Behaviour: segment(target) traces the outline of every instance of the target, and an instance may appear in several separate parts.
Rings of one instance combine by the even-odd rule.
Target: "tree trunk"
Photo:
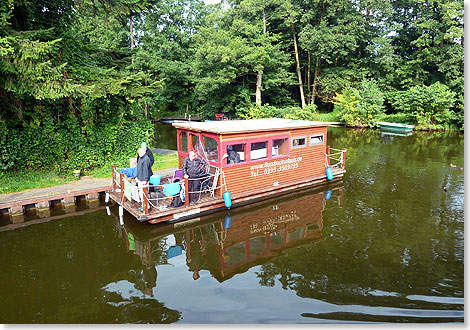
[[[308,58],[307,75],[307,88],[308,92],[310,90],[311,78],[311,55],[309,51],[308,54]],[[308,104],[312,103],[309,101],[311,100],[308,94],[307,96],[307,104]]]
[[[296,62],[296,70],[298,78],[300,95],[301,99],[301,108],[305,107],[305,100],[303,86],[301,74],[299,57],[297,44],[295,32],[293,25],[291,25],[293,34],[294,44],[294,50]]]
[[[316,90],[318,82],[319,71],[321,60],[321,58],[319,57],[316,62],[314,76],[314,80],[312,85],[311,100],[310,104],[314,104],[316,96]]]
[[[263,72],[261,71],[260,70],[257,74],[256,88],[255,97],[255,101],[256,105],[261,106],[261,90],[262,78]],[[263,25],[263,34],[266,34],[266,17],[264,9],[263,9],[262,13]]]
[[[129,14],[129,18],[130,36],[130,44],[131,54],[134,47],[133,27],[133,19],[132,14],[133,13]],[[134,71],[135,70],[134,65],[134,55],[133,53],[131,59],[132,67],[132,71]]]
[[[262,77],[263,73],[261,71],[257,73],[256,90],[255,95],[255,99],[256,105],[262,106],[261,105],[261,89]]]

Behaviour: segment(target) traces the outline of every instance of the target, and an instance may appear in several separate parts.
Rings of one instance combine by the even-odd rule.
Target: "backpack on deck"
[[[175,207],[179,207],[183,205],[183,203],[181,199],[179,194],[175,196],[174,195],[172,202],[171,201],[170,206]]]

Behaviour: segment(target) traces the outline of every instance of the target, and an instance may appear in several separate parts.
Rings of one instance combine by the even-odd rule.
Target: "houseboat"
[[[143,188],[142,197],[143,201],[136,202],[125,177],[113,165],[113,189],[109,193],[110,197],[140,221],[146,221],[153,224],[161,222],[181,220],[222,209],[232,208],[261,199],[299,189],[341,180],[345,172],[345,163],[346,149],[332,149],[327,144],[327,128],[330,123],[310,121],[271,118],[269,119],[198,122],[180,122],[171,124],[177,129],[177,144],[179,165],[180,169],[190,149],[194,148],[207,163],[206,174],[200,181],[201,189],[196,192],[188,192],[189,179],[182,176],[182,170],[176,170],[172,178],[158,178],[157,182],[150,181],[150,186]],[[183,205],[175,207],[173,203],[175,196],[185,201]],[[189,193],[197,194],[197,201],[189,203]],[[149,189],[157,191],[149,193]]]

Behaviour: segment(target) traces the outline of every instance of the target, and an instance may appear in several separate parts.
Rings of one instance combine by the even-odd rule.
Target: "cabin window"
[[[204,145],[208,160],[213,162],[218,163],[218,145],[217,141],[213,138],[205,136],[203,136]]]
[[[314,135],[310,136],[310,146],[321,145],[323,144],[324,140],[324,135],[322,134],[318,135]]]
[[[273,141],[272,152],[272,156],[274,157],[279,156],[283,156],[288,155],[288,145],[287,138],[282,138],[284,139],[274,139]]]
[[[265,142],[257,142],[251,143],[251,158],[252,162],[254,160],[266,159],[267,157],[267,141],[263,141]]]
[[[187,135],[187,133],[183,131],[182,130],[179,134],[179,143],[180,151],[185,153],[188,152]]]
[[[245,162],[246,158],[245,156],[246,144],[244,143],[242,144],[227,145],[226,150],[227,156],[228,154],[227,163],[228,165],[233,164],[244,162]]]
[[[197,135],[191,134],[190,133],[191,143],[191,147],[193,148],[199,153],[200,150],[199,145],[199,139]]]
[[[302,137],[296,137],[292,138],[292,147],[293,149],[305,147],[306,145],[307,138],[304,136]]]

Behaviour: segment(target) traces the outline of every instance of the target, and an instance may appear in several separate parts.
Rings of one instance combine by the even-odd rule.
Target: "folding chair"
[[[176,179],[177,180],[181,181],[183,179],[184,175],[184,171],[181,169],[176,169],[174,173],[173,178],[170,178],[168,179],[170,183],[174,183]]]
[[[201,186],[200,190],[199,199],[200,200],[202,192],[203,193],[209,193],[211,197],[214,197],[215,191],[216,190],[219,177],[220,173],[220,169],[216,167],[213,167],[209,165],[208,168],[208,173],[209,177],[208,177],[202,181],[201,182]],[[210,169],[211,167],[215,169],[213,174],[212,175]]]

